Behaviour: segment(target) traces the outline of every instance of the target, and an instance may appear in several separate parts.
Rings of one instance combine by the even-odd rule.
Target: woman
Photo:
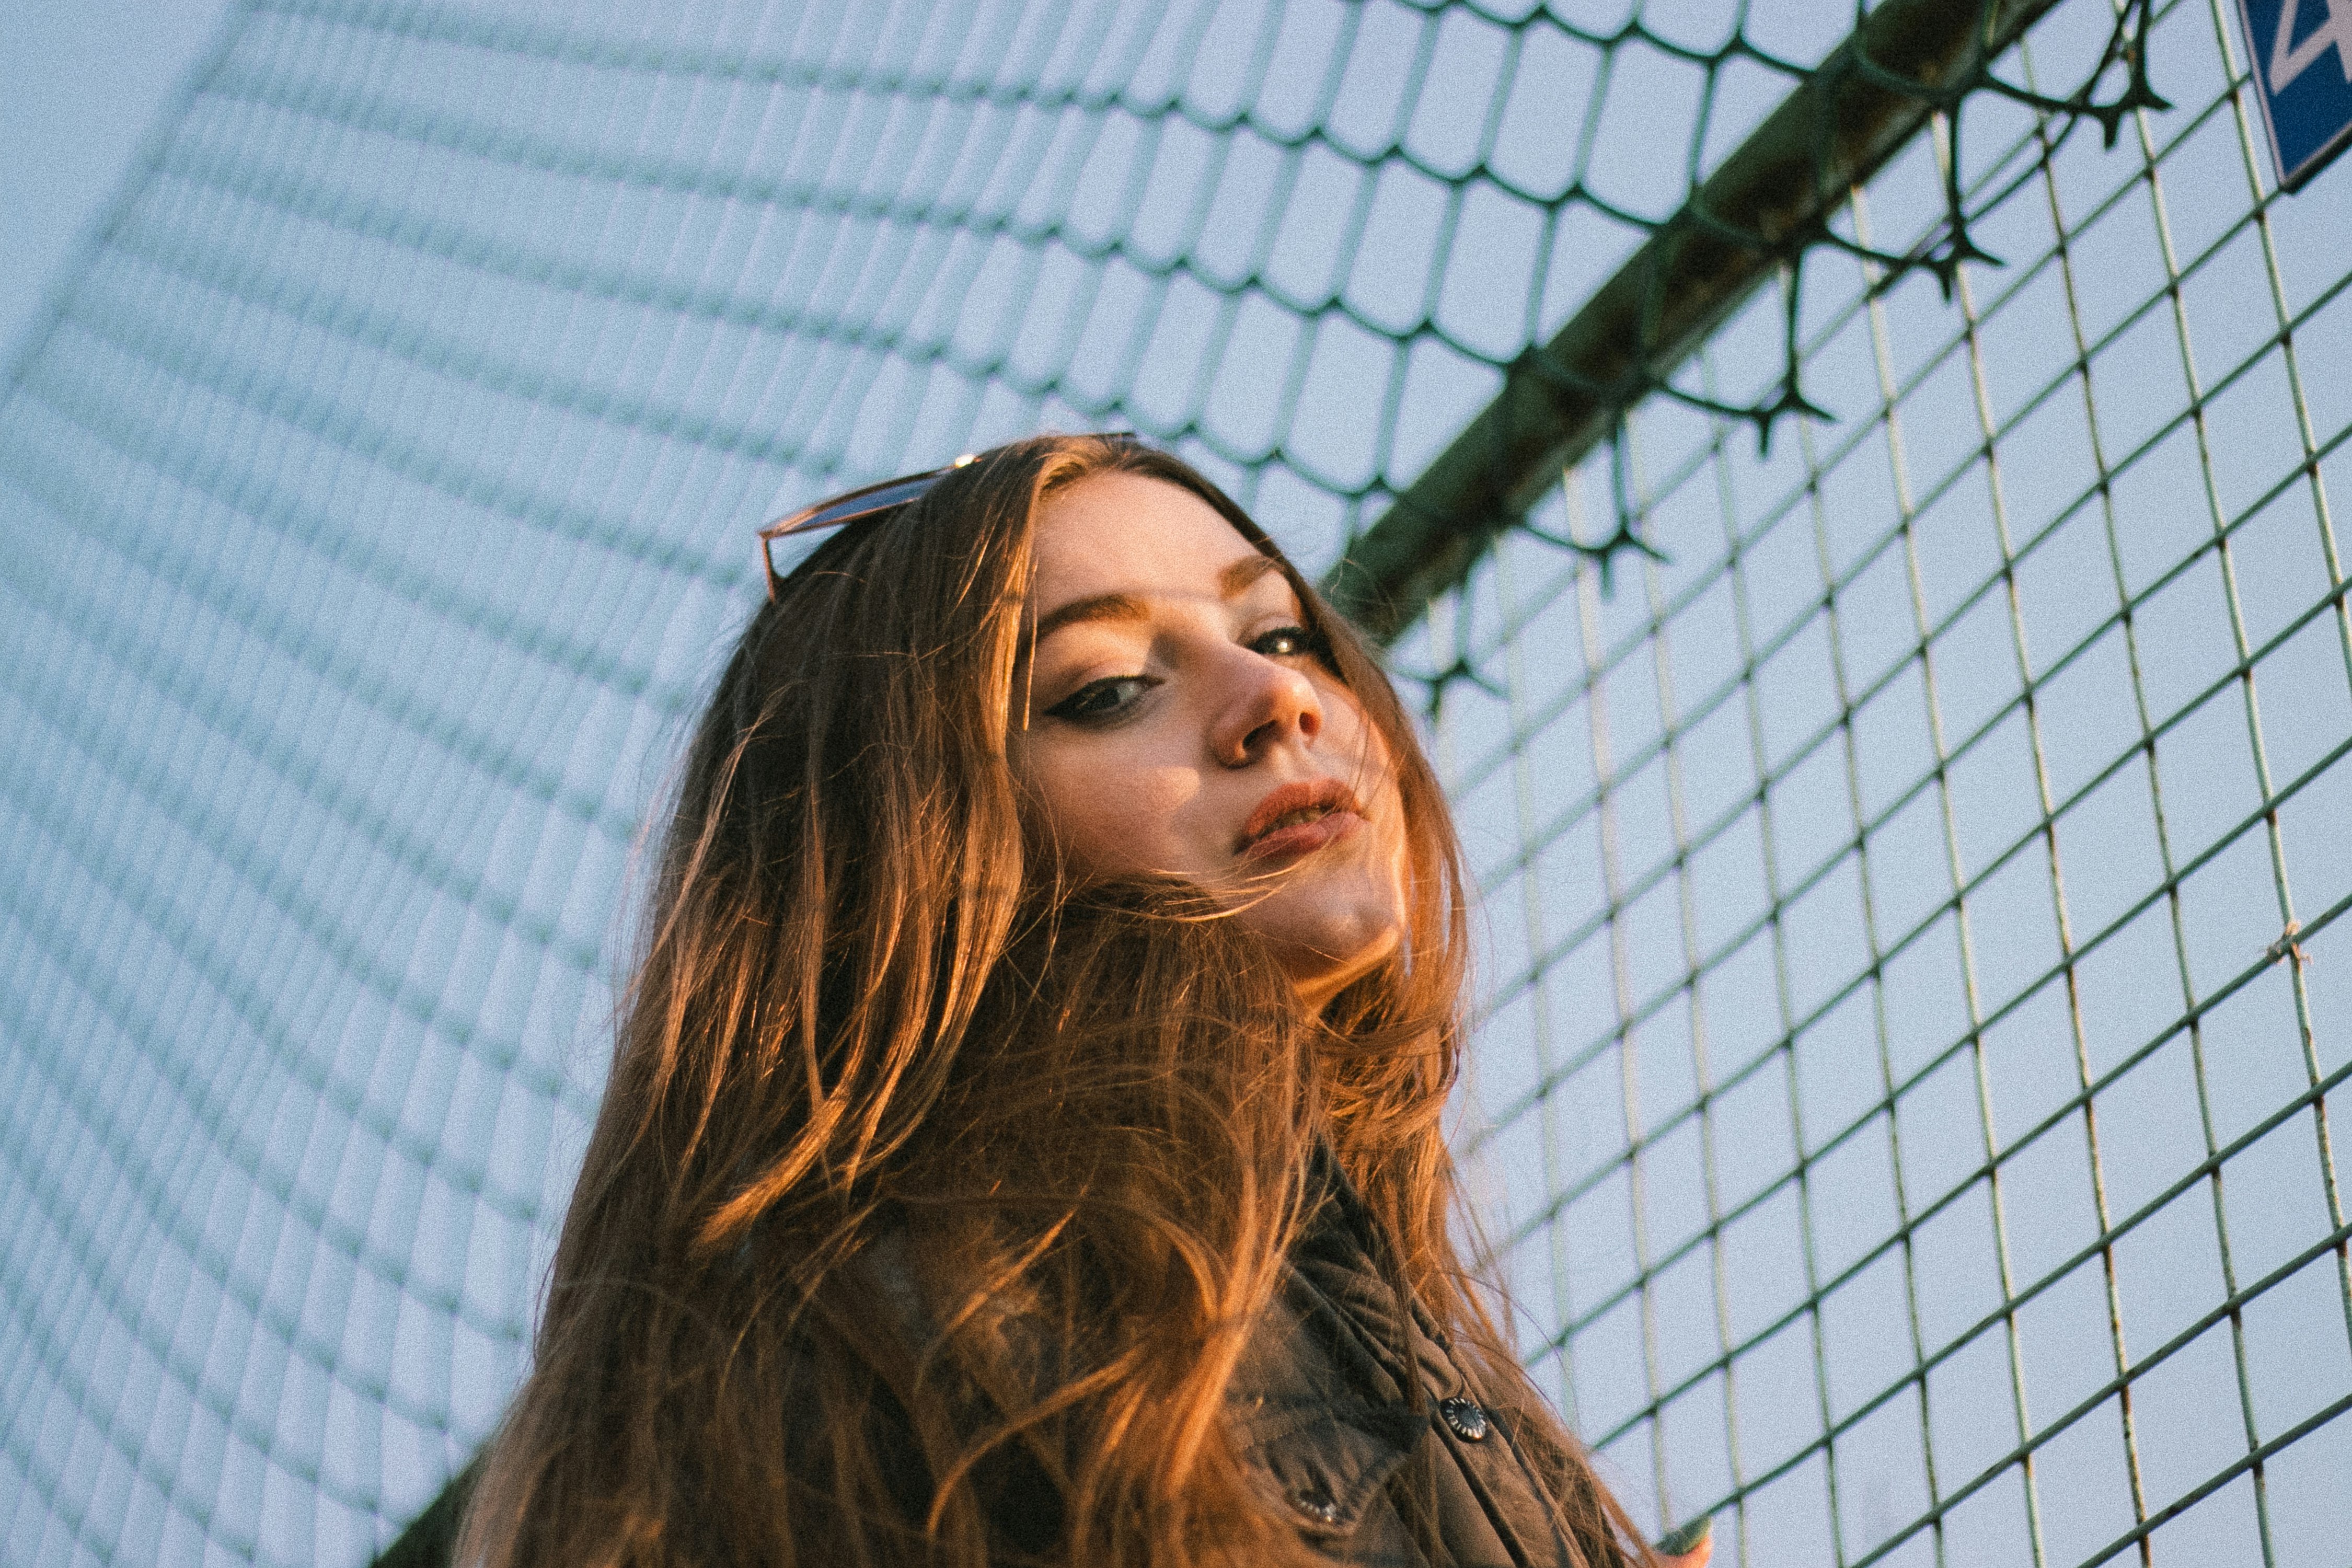
[[[1462,876],[1444,801],[1394,694],[1369,654],[1243,512],[1188,466],[1122,437],[1024,441],[814,514],[847,522],[769,589],[691,742],[604,1102],[560,1243],[533,1371],[491,1455],[460,1556],[489,1563],[1620,1563],[1650,1559],[1470,1293],[1448,1226],[1454,1189],[1439,1117],[1461,1043]]]

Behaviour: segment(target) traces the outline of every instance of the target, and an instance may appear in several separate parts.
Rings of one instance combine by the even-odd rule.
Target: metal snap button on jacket
[[[1487,1436],[1490,1427],[1486,1415],[1479,1405],[1468,1398],[1457,1396],[1441,1400],[1438,1405],[1439,1412],[1448,1426],[1458,1437],[1466,1442],[1481,1442]]]
[[[1339,1504],[1331,1492],[1320,1484],[1294,1488],[1289,1494],[1289,1500],[1300,1514],[1318,1524],[1328,1526],[1336,1523],[1339,1515]]]

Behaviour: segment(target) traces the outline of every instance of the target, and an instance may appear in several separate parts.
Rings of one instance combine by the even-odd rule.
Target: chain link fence
[[[1527,514],[1414,511],[1415,488],[1561,335],[1805,91],[1850,33],[1902,14],[1735,0],[1404,5],[1392,0],[697,5],[653,15],[325,0],[248,8],[0,395],[0,1559],[366,1563],[428,1504],[499,1418],[598,1084],[632,838],[722,640],[756,599],[750,529],[794,502],[1041,427],[1134,426],[1216,473],[1314,570],[1379,553],[1402,526],[1492,543],[1424,582],[1397,627],[1486,889],[1486,1009],[1460,1129],[1530,1359],[1645,1520],[1716,1514],[1722,1563],[2319,1562],[2352,1525],[2352,1295],[2326,1107],[2345,1071],[2352,647],[2327,499],[2352,410],[2345,177],[2272,194],[2233,17],[2220,5],[1986,6],[2025,47],[1906,95],[1914,136],[1840,163],[1817,228],[1773,235],[1693,344],[1644,337],[1623,374],[1549,360],[1592,432]]]

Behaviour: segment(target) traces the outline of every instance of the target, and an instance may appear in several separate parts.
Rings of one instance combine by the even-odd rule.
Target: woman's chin
[[[1318,1010],[1349,984],[1376,968],[1397,949],[1402,929],[1394,921],[1314,932],[1264,931],[1284,971],[1308,1008]]]

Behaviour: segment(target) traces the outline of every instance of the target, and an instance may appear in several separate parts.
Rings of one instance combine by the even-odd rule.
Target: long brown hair
[[[1455,1180],[1439,1121],[1461,1045],[1465,940],[1460,858],[1439,786],[1377,661],[1240,509],[1188,465],[1123,438],[1043,437],[982,454],[912,504],[847,528],[803,560],[740,637],[687,751],[601,1112],[560,1240],[532,1370],[493,1449],[467,1522],[460,1560],[494,1565],[1062,1562],[1178,1565],[1318,1561],[1253,1486],[1222,1418],[1244,1339],[1276,1294],[1308,1207],[1314,1151],[1328,1148],[1381,1231],[1387,1264],[1468,1356],[1546,1472],[1562,1525],[1593,1564],[1618,1562],[1625,1521],[1523,1377],[1471,1289],[1451,1235]],[[1410,840],[1409,940],[1313,1016],[1258,942],[1178,883],[1086,886],[1065,873],[1006,760],[1038,503],[1055,488],[1106,469],[1141,474],[1193,491],[1282,566],[1396,766]]]

